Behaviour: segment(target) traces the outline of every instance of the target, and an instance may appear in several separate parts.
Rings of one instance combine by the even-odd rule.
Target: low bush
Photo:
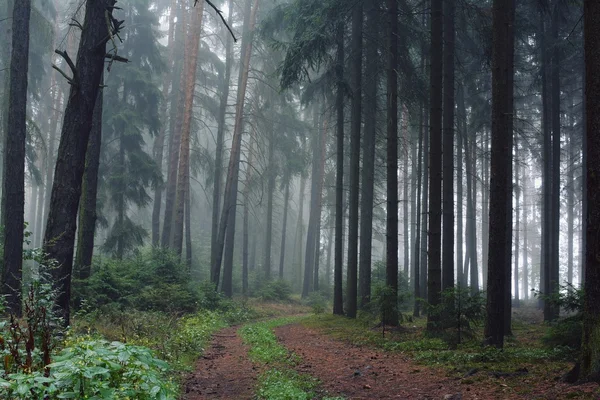
[[[144,311],[155,311],[189,313],[196,311],[199,307],[200,296],[197,289],[190,283],[187,267],[171,252],[160,249],[149,249],[126,259],[121,260],[109,259],[94,263],[92,276],[86,280],[73,280],[73,292],[74,304],[78,309],[84,300],[96,307],[109,306],[121,308],[133,308]]]
[[[290,285],[287,281],[281,280],[276,280],[274,281],[270,281],[260,288],[257,294],[260,299],[267,301],[289,301],[292,293],[292,289]]]

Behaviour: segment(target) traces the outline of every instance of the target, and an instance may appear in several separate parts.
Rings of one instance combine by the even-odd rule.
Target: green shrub
[[[578,314],[558,321],[552,325],[542,339],[543,344],[550,348],[565,346],[578,351],[581,349],[582,335],[582,315]]]
[[[25,399],[77,399],[90,398],[103,399],[132,398],[141,400],[160,399],[176,399],[177,392],[175,384],[166,379],[168,364],[154,357],[149,349],[143,347],[89,338],[80,338],[60,352],[52,363],[47,366],[48,373],[42,369],[28,373],[13,373],[0,380],[0,396],[16,400]]]
[[[265,285],[258,291],[258,295],[262,300],[269,301],[289,301],[292,291],[290,284],[286,281],[282,280],[276,280],[274,281],[270,281]]]
[[[197,310],[199,303],[199,294],[190,282],[189,276],[186,265],[180,262],[177,256],[170,252],[159,249],[150,249],[123,260],[108,259],[94,264],[92,276],[86,280],[73,280],[73,294],[75,306],[79,308],[84,300],[96,307],[100,307],[112,304],[120,309],[131,308],[148,311],[181,312],[191,313]]]

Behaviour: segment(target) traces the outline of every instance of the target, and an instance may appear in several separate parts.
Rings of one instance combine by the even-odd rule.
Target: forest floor
[[[530,348],[532,355],[515,357],[506,355],[499,357],[496,352],[486,353],[473,347],[454,350],[427,350],[427,341],[414,339],[423,332],[418,326],[411,324],[395,332],[391,331],[383,340],[381,328],[372,328],[337,317],[327,315],[305,316],[293,323],[275,324],[272,329],[278,345],[283,346],[295,361],[287,365],[295,376],[308,377],[315,382],[305,398],[286,394],[285,389],[281,389],[282,396],[265,397],[275,399],[448,399],[600,399],[598,385],[570,385],[560,382],[560,377],[573,365],[563,361],[544,361],[542,356],[538,359],[533,340],[537,340],[537,330],[526,323],[515,328],[515,337],[522,337],[522,342],[516,340],[508,346],[520,349]],[[198,362],[195,370],[188,378],[184,386],[184,400],[214,399],[251,399],[259,397],[255,391],[266,370],[274,366],[249,360],[249,349],[240,336],[239,326],[221,330],[214,338],[211,347]],[[404,346],[389,346],[402,338],[412,341]]]

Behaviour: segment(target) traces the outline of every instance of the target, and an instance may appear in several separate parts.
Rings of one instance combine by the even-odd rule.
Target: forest
[[[164,400],[235,399],[600,399],[600,1],[588,0],[3,0],[0,7],[0,168],[2,172],[0,228],[0,399],[160,399]]]

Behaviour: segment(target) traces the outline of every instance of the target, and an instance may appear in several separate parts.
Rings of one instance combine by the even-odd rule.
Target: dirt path
[[[198,361],[195,372],[188,377],[184,386],[183,400],[220,399],[251,399],[256,380],[257,371],[247,356],[248,349],[237,334],[238,327],[231,327],[220,331],[214,335],[211,348],[206,351],[202,358]]]
[[[583,387],[574,387],[552,381],[542,383],[527,395],[517,393],[502,379],[484,379],[475,382],[471,379],[459,380],[447,376],[444,370],[419,365],[409,360],[401,354],[384,352],[365,347],[358,347],[332,339],[314,330],[296,324],[276,328],[277,339],[290,350],[300,356],[303,361],[297,368],[298,372],[308,374],[319,379],[322,383],[321,387],[330,396],[342,396],[347,399],[479,399],[548,399],[581,398],[570,393],[579,391]],[[525,383],[528,378],[524,376]]]

